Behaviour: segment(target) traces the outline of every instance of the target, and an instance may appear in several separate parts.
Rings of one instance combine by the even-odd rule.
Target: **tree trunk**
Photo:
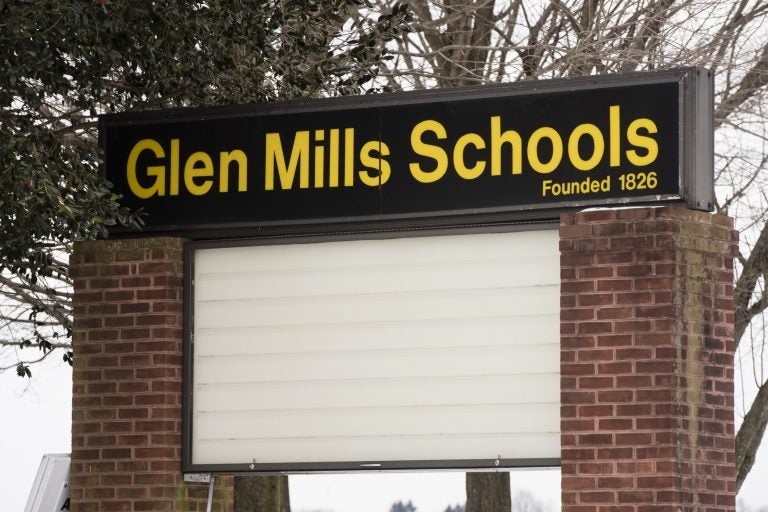
[[[236,476],[234,487],[234,512],[290,512],[290,505],[288,481],[288,477],[284,475],[277,476]]]
[[[470,472],[466,474],[466,491],[467,497],[466,512],[509,512],[511,508],[510,477],[508,472]]]

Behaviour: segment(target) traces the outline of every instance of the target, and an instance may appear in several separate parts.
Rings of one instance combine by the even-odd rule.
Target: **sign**
[[[329,239],[261,245],[252,241],[187,243],[187,333],[185,350],[183,471],[195,473],[349,471],[412,469],[489,469],[559,465],[560,455],[560,361],[559,328],[560,278],[558,230],[547,230],[381,239]]]
[[[45,454],[42,459],[26,504],[24,512],[54,512],[70,510],[70,498],[69,483],[71,459],[70,454]]]
[[[146,212],[146,231],[182,234],[249,234],[269,226],[309,223],[344,223],[420,218],[425,225],[449,218],[470,224],[490,219],[554,219],[561,209],[587,206],[674,203],[710,211],[713,201],[712,78],[709,72],[693,68],[653,73],[553,81],[535,81],[498,86],[365,96],[246,106],[107,115],[100,118],[100,136],[105,158],[104,171],[125,206]]]

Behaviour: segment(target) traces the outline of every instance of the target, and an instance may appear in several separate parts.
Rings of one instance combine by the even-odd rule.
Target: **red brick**
[[[103,448],[101,451],[101,460],[114,459],[121,459],[128,460],[132,458],[132,454],[130,448]]]
[[[562,477],[562,488],[567,490],[580,489],[595,489],[597,479],[594,477],[589,477],[569,476],[571,475]]]
[[[88,242],[78,242],[72,260],[72,274],[75,278],[74,318],[75,366],[73,373],[73,405],[71,498],[73,510],[94,511],[127,510],[180,510],[203,510],[207,495],[203,492],[198,496],[187,494],[180,473],[181,380],[182,254],[180,241],[168,238]],[[223,508],[218,497],[217,510],[231,510],[231,503]],[[154,277],[142,274],[141,270],[155,273]],[[141,457],[162,457],[142,461]],[[156,381],[172,378],[173,382]],[[99,292],[88,291],[99,286]],[[179,502],[178,496],[188,496]],[[142,429],[158,433],[152,435]]]
[[[613,351],[609,349],[598,349],[596,350],[581,350],[577,351],[577,360],[580,362],[599,362],[609,360],[611,360],[613,355]]]
[[[599,418],[603,417],[612,416],[614,413],[614,409],[612,405],[586,405],[578,407],[578,416],[582,418],[588,418],[595,417]],[[604,430],[604,427],[600,426],[600,430]]]
[[[135,407],[131,408],[122,408],[118,409],[117,417],[120,419],[143,419],[149,417],[149,412],[148,408],[140,407]]]
[[[122,329],[120,332],[120,338],[123,340],[142,340],[149,339],[151,335],[151,330],[148,328],[135,328],[131,329]]]
[[[646,488],[659,489],[667,487],[675,487],[679,481],[679,476],[673,475],[664,476],[660,475],[654,476],[637,476],[637,484],[639,488]]]
[[[609,491],[596,491],[586,490],[579,493],[579,499],[581,503],[596,503],[607,504],[616,503],[616,496],[615,492]]]
[[[603,253],[599,253],[595,256],[596,264],[600,265],[605,264],[616,264],[618,265],[632,263],[634,260],[634,252],[605,252]]]
[[[176,421],[160,420],[152,420],[150,421],[137,421],[136,424],[137,431],[144,432],[165,432],[172,431],[176,430]]]
[[[111,291],[104,291],[104,300],[111,302],[121,302],[132,301],[135,297],[135,292],[131,290],[115,290]]]
[[[652,503],[654,500],[654,492],[651,490],[618,490],[618,499],[620,503]],[[634,484],[626,487],[633,488]]]
[[[607,476],[603,477],[598,477],[598,488],[603,489],[623,489],[633,487],[635,479],[633,476]]]
[[[633,458],[633,448],[615,447],[607,447],[605,448],[598,448],[597,452],[597,456],[598,460],[608,460],[631,459]]]
[[[628,279],[602,279],[597,281],[596,291],[601,292],[623,292],[628,291],[633,289],[633,281]]]
[[[578,435],[578,444],[581,446],[609,445],[613,444],[613,434],[607,433],[591,433],[589,434],[582,434]]]
[[[583,390],[584,389],[593,389],[597,390],[601,389],[612,388],[613,387],[614,377],[580,377],[578,383],[578,388]]]
[[[636,306],[640,305],[653,304],[654,300],[654,294],[648,291],[638,292],[617,293],[615,296],[615,304],[620,305],[629,305]]]
[[[580,334],[600,334],[609,333],[613,332],[613,322],[605,322],[589,321],[587,322],[581,322],[577,324],[577,332]]]
[[[578,309],[567,309],[562,311],[561,316],[561,320],[590,320],[594,319],[595,315],[595,310],[591,308],[582,308]]]
[[[615,440],[617,445],[626,446],[630,445],[641,446],[650,445],[653,441],[653,434],[649,433],[636,433],[615,433]]]
[[[598,402],[608,403],[627,402],[631,402],[634,396],[634,392],[630,390],[617,390],[609,389],[605,391],[598,391],[597,395],[598,397]]]
[[[595,282],[591,280],[589,281],[570,281],[561,283],[561,293],[567,294],[570,293],[579,294],[591,292],[595,292]]]
[[[117,498],[128,499],[134,500],[137,499],[144,499],[149,497],[149,487],[130,487],[126,488],[117,488],[116,493]]]
[[[93,330],[88,333],[88,341],[113,341],[117,339],[118,335],[118,331],[112,330]]]
[[[632,320],[618,321],[618,320],[614,322],[614,333],[634,333],[632,334],[648,332],[651,330],[651,323],[647,320]]]
[[[598,431],[608,431],[629,430],[633,429],[633,420],[626,418],[600,418],[598,421]]]
[[[565,365],[561,368],[561,376],[587,375],[595,375],[596,371],[595,365],[592,363],[573,363]]]
[[[113,342],[105,345],[105,352],[112,354],[120,354],[131,353],[135,351],[135,342]]]
[[[597,336],[597,345],[600,347],[613,347],[632,346],[634,341],[632,334],[611,334],[609,335],[601,335]]]
[[[561,457],[563,457],[570,461],[595,460],[595,449],[591,448],[571,448],[565,449],[565,448],[561,450]]]
[[[604,320],[625,319],[632,318],[634,314],[633,308],[628,307],[607,308],[601,308],[597,310],[597,320]]]
[[[123,393],[140,393],[149,391],[151,386],[149,382],[120,382],[118,385],[118,392]]]
[[[136,314],[149,312],[152,306],[149,302],[137,302],[133,303],[120,304],[119,307],[120,314]]]
[[[632,366],[632,362],[628,361],[612,362],[606,362],[598,363],[597,367],[599,375],[618,375],[631,373],[633,370]]]
[[[611,293],[596,293],[592,294],[581,294],[577,296],[577,301],[579,306],[585,307],[594,306],[603,306],[610,305],[614,304],[614,295]]]
[[[588,267],[580,267],[578,270],[578,277],[581,279],[602,279],[611,278],[615,276],[615,271],[613,267],[609,266],[590,266]]]
[[[616,416],[630,416],[637,417],[646,416],[652,413],[654,407],[650,404],[643,404],[633,403],[631,404],[620,404],[616,405]]]

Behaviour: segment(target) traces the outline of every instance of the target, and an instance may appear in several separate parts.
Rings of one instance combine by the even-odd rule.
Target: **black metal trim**
[[[187,469],[187,461],[192,460],[192,434],[193,424],[192,420],[193,402],[193,397],[192,393],[194,380],[193,364],[194,360],[194,342],[193,338],[194,328],[194,250],[189,243],[185,243],[183,254],[183,327],[182,354],[182,460],[183,472],[194,472]]]
[[[153,228],[153,232],[131,231],[110,232],[110,238],[143,238],[149,236],[178,236],[194,240],[209,240],[239,238],[293,237],[318,234],[359,233],[436,230],[462,230],[474,227],[525,225],[558,222],[560,214],[595,207],[632,207],[677,205],[688,206],[688,200],[681,196],[651,196],[635,199],[630,205],[621,200],[591,201],[568,203],[556,208],[532,207],[524,211],[508,209],[491,209],[466,211],[432,212],[428,214],[382,215],[348,218],[326,218],[256,223],[191,225],[185,226],[172,225]]]
[[[478,459],[443,461],[348,461],[325,463],[294,463],[288,464],[268,463],[236,464],[195,464],[184,465],[182,472],[192,473],[256,474],[260,475],[277,474],[334,473],[400,471],[438,470],[453,471],[487,471],[510,470],[528,468],[550,468],[559,467],[561,463],[561,458],[521,458],[519,459]]]
[[[104,114],[98,117],[105,126],[138,125],[155,123],[159,120],[178,122],[193,120],[210,120],[246,116],[261,116],[271,114],[321,112],[331,110],[354,109],[439,102],[454,99],[464,100],[576,91],[580,90],[665,83],[683,80],[688,76],[700,73],[703,69],[695,67],[684,67],[651,72],[638,72],[610,75],[601,75],[541,80],[531,80],[511,83],[482,85],[453,88],[395,92],[378,94],[306,99],[264,103],[210,107],[184,107],[168,109]]]

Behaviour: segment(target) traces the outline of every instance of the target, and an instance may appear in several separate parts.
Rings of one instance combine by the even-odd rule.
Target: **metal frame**
[[[183,400],[182,471],[186,473],[212,473],[277,474],[318,472],[352,472],[426,470],[492,471],[501,469],[555,467],[560,465],[560,459],[489,459],[422,461],[350,461],[327,463],[258,464],[245,462],[241,464],[192,464],[192,405],[194,341],[192,337],[194,322],[194,250],[205,248],[386,238],[496,232],[550,228],[561,212],[597,205],[628,205],[619,200],[566,202],[556,208],[533,205],[515,209],[501,208],[466,211],[446,211],[412,215],[370,216],[366,217],[217,225],[165,226],[152,232],[152,236],[163,235],[184,236],[196,241],[185,244],[184,254],[183,377]],[[161,118],[166,121],[217,119],[246,115],[311,112],[391,105],[403,105],[462,98],[514,97],[520,95],[660,83],[678,82],[680,89],[679,177],[681,195],[672,197],[651,196],[632,199],[631,205],[683,204],[693,209],[712,210],[714,203],[713,167],[713,77],[711,72],[697,67],[657,72],[520,83],[446,90],[424,91],[361,97],[349,97],[248,106],[170,110],[161,114],[131,113],[100,117],[100,135],[105,126],[119,124],[150,124]],[[146,237],[149,233],[124,231],[113,233],[120,237]]]
[[[603,89],[620,86],[634,86],[677,82],[680,86],[678,163],[679,195],[646,195],[629,199],[611,198],[560,202],[556,206],[532,203],[518,206],[442,211],[414,214],[391,214],[351,217],[232,223],[216,223],[158,226],[151,229],[152,235],[184,236],[193,239],[213,239],[260,236],[266,233],[296,235],[306,231],[331,233],[340,231],[389,230],[390,226],[407,225],[414,229],[428,227],[439,228],[483,224],[555,221],[562,212],[598,206],[633,206],[676,204],[699,210],[711,211],[714,206],[713,74],[706,69],[690,67],[656,72],[584,77],[423,91],[400,92],[377,95],[343,97],[235,106],[164,110],[160,112],[136,112],[104,115],[99,118],[99,145],[105,148],[106,130],[109,126],[147,125],[159,122],[197,121],[276,114],[321,112],[473,99],[509,98],[526,95]],[[137,231],[116,226],[109,230],[112,237],[146,237],[150,231]],[[102,175],[107,174],[102,163]]]
[[[359,461],[294,463],[192,464],[193,403],[194,319],[194,252],[199,249],[326,242],[352,240],[366,240],[410,237],[521,231],[528,230],[552,229],[557,226],[550,222],[540,222],[534,225],[521,225],[517,223],[500,223],[482,226],[466,226],[443,229],[412,229],[409,224],[393,226],[388,229],[347,231],[330,234],[320,231],[314,233],[306,232],[299,236],[284,235],[242,239],[191,241],[184,244],[184,302],[183,328],[182,473],[236,474],[289,474],[435,470],[488,471],[533,468],[560,467],[560,458],[484,459],[456,460],[415,460]]]

